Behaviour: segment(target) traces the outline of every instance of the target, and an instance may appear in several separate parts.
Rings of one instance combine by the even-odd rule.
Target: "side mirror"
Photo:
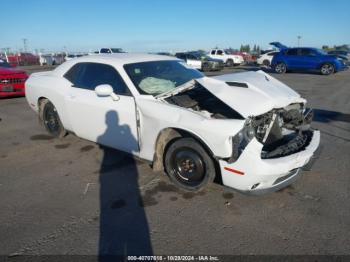
[[[119,100],[119,96],[114,93],[112,86],[111,86],[107,84],[101,84],[103,85],[98,85],[95,89],[95,94],[96,92],[97,96],[104,97],[111,96],[111,97],[114,101],[118,101]]]

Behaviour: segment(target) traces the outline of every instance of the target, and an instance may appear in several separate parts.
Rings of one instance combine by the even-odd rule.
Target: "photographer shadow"
[[[143,207],[139,203],[141,196],[138,183],[138,174],[136,161],[130,156],[125,153],[107,147],[101,146],[103,153],[103,159],[101,164],[99,181],[100,183],[100,224],[99,247],[99,261],[116,261],[125,260],[128,255],[152,255],[153,253],[150,239],[149,228],[145,212]],[[136,140],[133,136],[128,125],[120,125],[118,114],[114,111],[107,112],[105,121],[107,126],[105,133],[98,137],[97,143],[102,144],[107,140],[111,138],[122,139],[121,141],[128,141],[133,145],[137,145]]]

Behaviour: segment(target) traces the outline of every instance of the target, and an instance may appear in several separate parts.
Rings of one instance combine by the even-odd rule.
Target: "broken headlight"
[[[245,148],[249,143],[255,136],[255,130],[253,126],[252,127],[251,122],[247,122],[249,123],[246,123],[242,130],[235,135],[232,139],[232,154],[228,161],[230,163],[235,162],[239,157]]]

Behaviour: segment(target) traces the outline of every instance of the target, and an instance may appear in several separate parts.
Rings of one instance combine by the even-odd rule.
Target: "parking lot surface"
[[[308,106],[315,109],[314,127],[320,129],[322,151],[311,171],[304,171],[303,176],[293,185],[281,191],[257,197],[243,195],[217,184],[212,185],[201,193],[186,193],[175,188],[164,174],[152,172],[148,164],[135,160],[120,152],[100,147],[96,144],[78,138],[71,134],[62,139],[55,139],[47,135],[43,127],[39,125],[37,117],[27,104],[25,98],[1,99],[0,105],[0,255],[60,254],[96,254],[101,253],[136,254],[241,254],[350,254],[350,172],[350,71],[328,76],[313,74],[290,73],[283,75],[273,75],[297,91],[308,100]],[[221,74],[255,69],[250,67],[226,69]]]

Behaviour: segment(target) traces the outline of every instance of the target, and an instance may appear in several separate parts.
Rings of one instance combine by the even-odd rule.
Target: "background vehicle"
[[[7,62],[12,65],[18,65],[22,66],[29,65],[39,65],[39,57],[30,53],[19,53],[15,54],[7,54]]]
[[[187,64],[196,69],[204,71],[218,71],[223,69],[224,65],[223,61],[219,59],[214,59],[208,56],[197,51],[191,51],[193,52],[176,53],[175,56],[180,59],[184,60]]]
[[[8,63],[6,61],[0,60],[0,98],[4,97],[17,96],[24,96],[25,94],[25,88],[24,84],[28,76],[25,71],[14,68]]]
[[[67,54],[64,58],[65,61],[68,61],[75,58],[81,57],[87,54]]]
[[[244,62],[251,62],[253,61],[253,57],[252,54],[246,52],[242,52],[236,51],[237,52],[232,52],[233,55],[239,55],[243,57]]]
[[[101,48],[99,51],[100,54],[106,54],[110,53],[108,54],[115,53],[126,53],[121,49],[123,48]]]
[[[26,98],[31,108],[37,112],[47,131],[53,136],[63,137],[68,130],[85,139],[130,153],[153,163],[153,169],[161,171],[165,170],[171,180],[180,188],[191,191],[200,190],[214,180],[215,176],[221,176],[224,185],[249,193],[257,194],[277,190],[290,184],[300,175],[299,169],[308,163],[319,144],[320,132],[310,128],[312,114],[305,107],[306,100],[287,86],[262,71],[223,75],[213,78],[205,77],[202,73],[187,66],[180,59],[157,55],[135,54],[109,54],[83,57],[66,62],[50,72],[33,73],[26,83]]]
[[[319,49],[313,48],[307,48],[303,47],[301,48],[284,48],[278,53],[274,55],[271,65],[277,73],[284,73],[288,70],[318,71],[324,75],[329,75],[336,72],[347,69],[347,67],[342,60],[333,55],[329,55],[323,51]]]
[[[244,61],[243,57],[240,55],[234,55],[230,54],[224,50],[222,49],[212,49],[209,53],[209,57],[222,60],[225,64],[227,66],[241,65]]]
[[[337,56],[338,57],[342,59],[343,59],[344,63],[348,65],[350,65],[350,52],[346,51],[338,50],[332,50],[334,51],[329,51],[328,54]]]
[[[271,51],[269,52],[268,52],[259,56],[256,61],[258,65],[263,65],[267,67],[269,67],[271,64],[272,59],[275,54],[279,52],[280,51]]]

